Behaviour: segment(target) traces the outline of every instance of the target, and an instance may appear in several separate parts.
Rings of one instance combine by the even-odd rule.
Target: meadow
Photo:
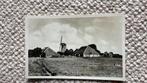
[[[75,58],[68,57],[65,57],[61,58],[46,58],[42,59],[38,58],[29,58],[29,75],[32,76],[64,76],[90,76],[107,77],[122,77],[122,58],[103,58],[105,57],[90,58],[74,57]]]

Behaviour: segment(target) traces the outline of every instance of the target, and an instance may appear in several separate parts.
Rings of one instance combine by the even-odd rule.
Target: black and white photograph
[[[102,14],[98,15],[94,15],[72,16],[27,16],[25,19],[25,23],[26,35],[25,39],[26,61],[26,74],[28,78],[41,78],[68,79],[90,79],[101,80],[99,79],[106,80],[123,80],[125,75],[125,35],[124,16],[121,14]]]

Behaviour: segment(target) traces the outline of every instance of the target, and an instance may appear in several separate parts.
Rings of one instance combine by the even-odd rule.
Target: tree
[[[65,55],[64,54],[63,52],[58,52],[60,51],[56,52],[61,55]]]
[[[69,55],[73,55],[74,53],[73,49],[69,49]]]
[[[109,53],[107,51],[103,53],[104,58],[105,57],[109,57]]]
[[[97,48],[95,44],[89,44],[91,45],[87,45],[96,50],[97,50]]]
[[[45,54],[46,55],[43,51],[43,53],[41,55],[42,58],[46,58]]]
[[[122,55],[117,54],[113,54],[113,57],[116,58],[122,58]]]
[[[42,49],[38,47],[34,49],[34,53],[33,53],[35,57],[40,57],[40,56],[42,53]]]
[[[73,50],[71,49],[68,50],[67,48],[66,51],[65,50],[64,55],[69,56],[69,55],[73,55]]]
[[[91,45],[87,45],[94,49],[101,55],[103,54],[98,50],[96,45],[94,44],[89,44]]]
[[[34,57],[33,54],[34,56],[33,51],[34,50],[29,49],[28,52],[28,57]]]
[[[40,56],[42,53],[42,49],[38,47],[33,49],[28,50],[28,56],[31,57],[40,57]]]

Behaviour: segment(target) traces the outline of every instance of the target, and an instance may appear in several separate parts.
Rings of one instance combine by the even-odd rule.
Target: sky
[[[102,51],[100,52],[106,52],[104,51],[118,53],[118,54],[122,54],[122,43],[123,45],[122,38],[122,29],[123,31],[122,22],[122,17],[118,16],[105,16],[101,17],[94,17],[68,18],[28,18],[27,21],[27,25],[28,35],[27,33],[28,39],[28,45],[29,49],[33,49],[37,47],[42,47],[40,48],[49,47],[57,52],[58,50],[59,52],[60,39],[62,35],[63,37],[63,42],[67,44],[67,49],[72,49],[74,50],[83,46],[91,44],[96,44],[98,50]]]

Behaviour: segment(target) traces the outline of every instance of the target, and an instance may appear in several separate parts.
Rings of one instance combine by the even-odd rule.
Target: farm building
[[[99,57],[100,55],[97,51],[89,46],[88,45],[84,51],[83,56],[84,57]]]
[[[75,53],[76,56],[83,57],[100,57],[100,52],[96,49],[92,48],[89,44],[88,46],[84,46],[79,49],[76,49],[74,53]]]
[[[48,47],[46,47],[43,49],[43,53],[45,57],[55,57],[60,55],[55,52],[55,51]]]

